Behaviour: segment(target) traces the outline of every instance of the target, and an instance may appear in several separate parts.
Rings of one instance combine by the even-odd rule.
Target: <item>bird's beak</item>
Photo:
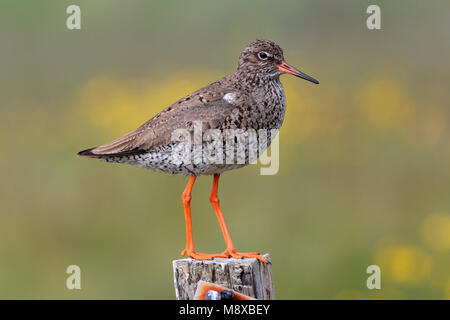
[[[284,61],[278,66],[280,72],[285,73],[291,74],[293,75],[301,78],[307,80],[316,84],[319,84],[319,81],[308,75],[302,72]]]

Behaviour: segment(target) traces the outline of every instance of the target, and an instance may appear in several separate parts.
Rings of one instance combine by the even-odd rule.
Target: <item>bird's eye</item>
[[[262,60],[267,60],[268,58],[268,53],[267,53],[263,51],[262,51],[258,53],[258,57]]]

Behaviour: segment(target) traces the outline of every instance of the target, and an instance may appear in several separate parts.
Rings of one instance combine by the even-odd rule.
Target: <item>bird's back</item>
[[[238,82],[234,74],[221,79],[179,100],[156,115],[135,130],[107,144],[81,151],[77,155],[97,158],[110,162],[124,163],[173,174],[179,173],[189,175],[213,174],[241,167],[251,162],[249,148],[250,143],[248,137],[244,141],[245,162],[226,163],[225,159],[227,150],[232,147],[236,160],[238,152],[236,145],[227,145],[226,137],[231,130],[237,130],[239,135],[243,130],[247,134],[250,129],[256,132],[256,139],[259,139],[259,130],[279,129],[283,120],[286,104],[283,88],[278,79],[272,83],[251,88]],[[205,163],[203,153],[205,149],[209,148],[208,143],[200,140],[201,149],[195,147],[195,131],[200,130],[202,134],[211,129],[218,131],[223,139],[222,144],[224,157],[223,162]],[[174,133],[181,130],[189,135],[191,143],[190,161],[181,161],[174,158],[174,150],[180,143],[174,140]],[[269,145],[272,138],[269,131]],[[202,154],[196,155],[199,150]]]

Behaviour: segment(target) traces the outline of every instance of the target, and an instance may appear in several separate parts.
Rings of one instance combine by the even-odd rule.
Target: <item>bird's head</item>
[[[240,55],[237,72],[248,76],[266,79],[271,79],[278,78],[281,74],[288,73],[317,84],[319,83],[317,80],[299,70],[285,62],[282,49],[272,41],[268,40],[256,40],[248,45]]]

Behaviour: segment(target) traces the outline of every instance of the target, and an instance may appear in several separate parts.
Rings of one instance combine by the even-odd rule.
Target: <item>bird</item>
[[[233,243],[221,209],[218,194],[219,176],[226,171],[243,167],[251,163],[249,137],[245,138],[240,150],[236,139],[224,139],[225,134],[233,130],[246,130],[256,132],[257,140],[262,138],[260,132],[267,130],[279,130],[283,122],[286,109],[286,99],[280,76],[284,74],[290,74],[316,84],[320,82],[286,62],[281,47],[271,40],[262,40],[258,39],[247,45],[240,55],[235,73],[222,78],[180,99],[157,114],[133,131],[109,143],[78,152],[78,156],[101,159],[107,162],[122,163],[171,174],[181,174],[189,177],[187,185],[182,193],[186,230],[186,245],[181,254],[197,260],[210,260],[216,258],[255,258],[266,264],[268,262],[259,252],[238,252]],[[191,216],[191,192],[197,178],[203,175],[213,177],[211,193],[209,199],[217,217],[225,242],[226,248],[223,252],[210,254],[200,253],[194,250]],[[191,141],[197,139],[197,145],[201,146],[197,151],[207,147],[204,137],[196,138],[196,128],[202,133],[211,130],[220,135],[212,138],[210,142],[215,142],[228,152],[212,148],[212,154],[218,161],[207,161],[201,156],[189,152],[196,148],[196,144]],[[239,150],[244,151],[246,161],[224,161],[226,152],[231,160],[235,159]],[[270,145],[273,137],[265,139],[256,157]],[[174,139],[174,132],[181,132],[180,137]]]

